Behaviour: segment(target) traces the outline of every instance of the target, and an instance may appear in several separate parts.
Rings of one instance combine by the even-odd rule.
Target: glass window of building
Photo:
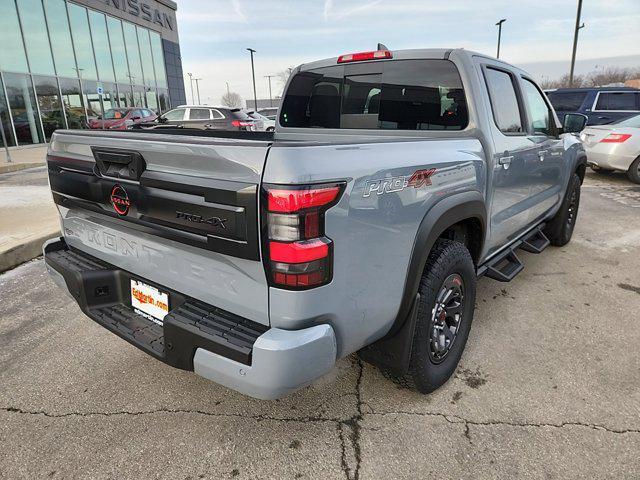
[[[103,114],[103,109],[101,100],[101,96],[97,92],[98,82],[94,81],[82,81],[83,97],[87,112],[87,117],[88,121],[96,119],[99,116]]]
[[[120,108],[123,108],[132,106],[132,100],[131,85],[119,84],[117,85],[118,93],[118,99]]]
[[[116,81],[130,83],[128,64],[121,21],[113,17],[107,16],[107,25],[113,61],[114,62]]]
[[[154,67],[148,30],[140,27],[136,27],[138,40],[142,62],[144,81],[144,85],[155,88],[155,78]]]
[[[4,93],[2,79],[0,76],[0,123],[2,124],[2,128],[0,132],[0,147],[9,146],[15,146],[15,142],[12,129],[10,120],[8,107]]]
[[[134,87],[133,90],[133,105],[130,106],[141,107],[145,107],[146,105],[146,95],[145,88],[143,87]]]
[[[43,142],[43,137],[38,115],[37,106],[32,83],[29,75],[13,73],[4,73],[5,86],[17,140],[19,145],[34,144]]]
[[[103,108],[105,112],[110,109],[118,107],[118,99],[116,87],[116,83],[103,83],[103,90],[104,92],[102,98],[103,104]]]
[[[16,7],[14,0],[0,0],[0,32],[2,32],[2,37],[3,43],[0,47],[0,70],[6,71],[23,72],[27,72],[28,68]]]
[[[62,102],[66,115],[68,126],[71,129],[79,129],[86,128],[86,114],[82,97],[80,93],[80,83],[78,79],[60,78],[59,80],[62,97]]]
[[[169,96],[168,90],[164,89],[159,89],[158,91],[159,103],[159,107],[160,113],[166,112],[171,109],[170,105]]]
[[[43,8],[40,0],[17,0],[19,15],[31,73],[54,75],[55,71],[46,26]]]
[[[43,0],[47,21],[55,65],[57,74],[61,76],[77,76],[75,59],[69,26],[67,12],[64,0]]]
[[[165,66],[161,39],[158,33],[152,31],[148,32],[150,36],[156,82],[158,88],[167,88],[167,83],[166,79]]]
[[[46,141],[50,140],[52,134],[56,129],[65,128],[65,121],[60,99],[60,95],[57,81],[55,77],[33,76],[33,80],[35,87],[37,102],[40,112],[40,116]]]
[[[146,106],[154,112],[158,113],[158,103],[156,94],[155,89],[147,89],[146,96]]]
[[[140,53],[137,40],[136,28],[133,24],[122,21],[126,48],[126,49],[131,77],[130,83],[137,84],[143,84],[142,64],[140,57]]]
[[[87,14],[87,9],[71,2],[67,3],[71,28],[75,50],[78,68],[82,70],[80,77],[93,80],[97,79],[97,75]]]
[[[89,20],[98,73],[98,78],[102,81],[106,81],[115,82],[114,71],[106,24],[105,15],[89,9]]]

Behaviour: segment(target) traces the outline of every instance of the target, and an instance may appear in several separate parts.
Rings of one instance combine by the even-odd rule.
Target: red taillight
[[[232,126],[235,127],[249,127],[253,125],[253,123],[248,121],[234,120],[232,122]]]
[[[271,212],[280,212],[287,213],[296,211],[307,208],[321,206],[332,202],[337,196],[340,191],[340,186],[332,186],[328,187],[312,188],[302,190],[278,189],[268,190],[268,210]]]
[[[610,134],[599,142],[601,143],[621,143],[625,141],[631,137],[633,135],[629,134],[619,134],[614,133]]]
[[[378,50],[376,51],[364,52],[349,54],[342,55],[338,58],[337,63],[347,63],[354,62],[371,60],[388,59],[392,58],[392,52],[387,50]]]
[[[324,212],[338,202],[344,184],[302,186],[265,186],[264,202],[265,210],[263,218],[266,223],[265,255],[267,268],[271,282],[275,286],[293,289],[303,289],[319,286],[330,282],[332,275],[333,251],[333,242],[324,235]]]

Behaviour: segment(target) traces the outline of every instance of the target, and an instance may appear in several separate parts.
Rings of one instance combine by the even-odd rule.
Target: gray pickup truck
[[[467,341],[473,317],[477,278],[484,276],[506,283],[523,269],[517,250],[539,253],[549,244],[563,246],[572,238],[587,159],[576,133],[583,129],[586,117],[568,114],[561,126],[548,100],[528,74],[501,61],[461,49],[424,49],[357,53],[306,64],[293,70],[278,116],[275,133],[168,130],[115,132],[56,131],[47,155],[50,186],[61,217],[63,235],[44,244],[45,264],[56,283],[73,297],[86,316],[158,359],[257,398],[273,399],[303,387],[331,370],[338,359],[355,352],[390,376],[426,394],[443,384],[454,372]]]

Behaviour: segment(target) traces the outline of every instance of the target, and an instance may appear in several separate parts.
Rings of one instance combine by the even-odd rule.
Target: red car
[[[153,122],[158,116],[149,109],[138,107],[130,108],[113,108],[106,111],[103,116],[96,119],[89,120],[88,124],[90,129],[98,129],[125,130],[130,128],[135,124],[143,122]]]

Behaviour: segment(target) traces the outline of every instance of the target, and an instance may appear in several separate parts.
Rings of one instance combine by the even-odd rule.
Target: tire
[[[627,176],[632,182],[640,184],[640,157],[638,157],[632,164],[629,168],[627,172]]]
[[[571,240],[577,219],[580,201],[581,183],[580,177],[576,174],[573,174],[569,182],[568,188],[560,208],[554,217],[546,226],[544,230],[545,235],[549,238],[551,244],[555,246],[564,246]]]
[[[420,299],[418,305],[417,318],[408,372],[404,377],[395,380],[422,393],[430,393],[445,383],[455,371],[466,344],[474,314],[477,278],[473,261],[468,249],[461,243],[449,240],[438,240],[429,255],[419,286]],[[451,312],[459,312],[456,332],[446,351],[439,354],[434,340],[437,324],[441,324],[445,327],[440,331],[445,333],[446,325],[456,326],[453,318],[448,318]],[[458,292],[451,293],[448,297],[451,301],[452,308],[445,311],[446,320],[442,321],[436,302],[445,293],[445,297],[449,286],[458,287]]]

